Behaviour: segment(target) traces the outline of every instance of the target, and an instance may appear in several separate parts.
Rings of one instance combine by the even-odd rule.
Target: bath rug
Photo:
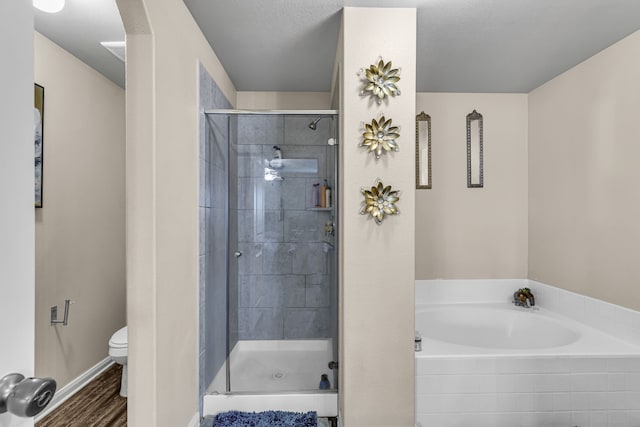
[[[214,427],[317,427],[317,415],[314,411],[305,413],[301,413],[280,411],[250,412],[231,411],[217,414],[214,423]]]

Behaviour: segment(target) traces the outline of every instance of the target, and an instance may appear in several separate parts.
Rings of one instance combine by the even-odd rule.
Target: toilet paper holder
[[[11,373],[0,378],[0,414],[7,412],[20,417],[32,417],[40,413],[49,404],[55,393],[57,385],[55,380],[51,378],[34,378],[36,377],[25,378],[24,375],[17,373]]]

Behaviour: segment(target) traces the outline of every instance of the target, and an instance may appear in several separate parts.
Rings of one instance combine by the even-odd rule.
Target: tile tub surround
[[[601,348],[598,354],[559,354],[563,351],[552,349],[545,354],[518,355],[484,354],[457,354],[429,356],[426,347],[432,344],[425,342],[423,353],[416,353],[416,420],[419,427],[435,426],[442,427],[466,425],[499,427],[578,426],[583,427],[640,426],[640,351],[635,355],[618,355]],[[516,288],[529,286],[536,297],[536,305],[568,314],[573,318],[566,322],[578,321],[583,323],[582,327],[588,329],[596,322],[592,319],[586,320],[580,311],[589,306],[589,315],[596,318],[607,317],[603,332],[616,328],[633,330],[634,319],[638,314],[629,310],[536,282],[525,280],[479,280],[475,281],[417,281],[416,286],[416,307],[432,304],[456,304],[509,302]],[[617,336],[608,338],[626,348],[633,347],[633,343],[619,341],[627,332],[618,331]],[[564,310],[568,305],[577,306],[577,309]]]

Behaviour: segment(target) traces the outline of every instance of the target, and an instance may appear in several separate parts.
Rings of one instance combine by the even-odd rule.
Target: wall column
[[[416,9],[345,8],[343,18],[342,56],[337,56],[341,66],[341,167],[340,171],[341,233],[341,407],[344,425],[351,427],[366,426],[414,426],[414,360],[413,343],[414,325],[415,237],[415,163],[416,39]],[[394,68],[401,67],[401,79],[398,84],[402,94],[378,104],[368,97],[361,97],[362,82],[356,74],[360,68],[368,68],[381,55],[385,62],[392,61]],[[376,178],[402,192],[398,206],[402,215],[389,217],[380,225],[359,213],[362,198],[359,188],[372,186]],[[379,160],[358,145],[362,138],[361,122],[370,123],[381,112],[401,128],[399,141],[400,151],[388,153]]]

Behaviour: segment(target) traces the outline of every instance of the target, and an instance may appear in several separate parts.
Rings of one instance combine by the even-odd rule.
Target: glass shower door
[[[336,138],[337,115],[234,115],[230,141],[230,157],[235,164],[230,164],[229,229],[229,274],[228,392],[316,391],[321,387],[335,390],[337,377],[329,367],[329,363],[337,360],[337,281],[336,226],[337,210],[335,202],[337,147],[328,143]]]

